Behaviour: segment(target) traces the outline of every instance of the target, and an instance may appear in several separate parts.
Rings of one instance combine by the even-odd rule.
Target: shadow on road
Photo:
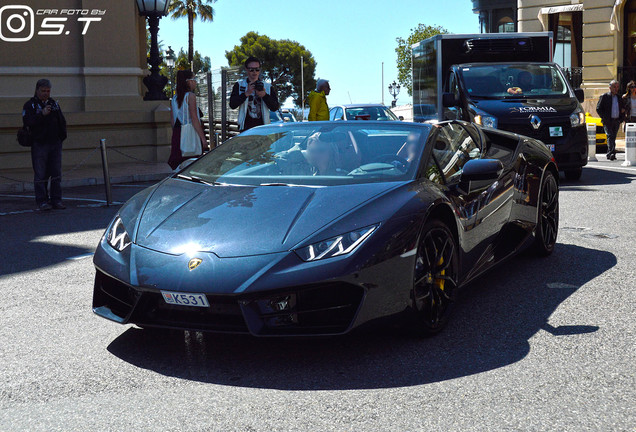
[[[636,179],[636,169],[632,172],[624,171],[614,171],[595,166],[592,161],[591,165],[586,166],[580,179],[575,181],[565,179],[563,175],[560,176],[560,190],[590,190],[589,186],[598,186],[602,187],[608,185],[632,184]],[[611,168],[620,168],[620,164],[616,164]]]
[[[521,255],[471,284],[460,299],[453,318],[446,330],[434,338],[418,339],[396,329],[371,330],[344,337],[323,339],[259,339],[248,336],[218,335],[187,332],[128,329],[108,346],[109,352],[130,364],[168,376],[201,382],[255,388],[297,390],[364,389],[409,386],[441,381],[492,370],[522,360],[529,351],[529,339],[540,330],[548,331],[554,337],[591,333],[599,329],[590,320],[595,314],[581,312],[580,320],[557,328],[548,323],[549,317],[561,303],[585,284],[617,264],[616,257],[610,253],[573,245],[557,244],[554,254],[548,259],[538,259],[528,254]],[[573,272],[563,272],[575,262],[589,263]]]

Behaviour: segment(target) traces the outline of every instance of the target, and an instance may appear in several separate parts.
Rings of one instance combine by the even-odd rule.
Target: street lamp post
[[[397,97],[400,91],[400,85],[394,81],[388,86],[389,92],[393,97],[392,106],[392,108],[396,107],[397,99]]]
[[[168,99],[163,91],[168,80],[166,77],[159,74],[159,66],[162,60],[159,54],[157,34],[159,29],[159,21],[161,17],[167,15],[167,10],[170,4],[170,0],[136,0],[140,15],[146,16],[148,20],[151,37],[150,58],[147,60],[150,66],[150,75],[146,76],[143,81],[148,90],[143,100],[164,100]]]
[[[175,60],[176,60],[174,51],[173,51],[169,45],[166,51],[165,61],[169,71],[169,77],[171,96],[174,94],[173,81],[173,69],[175,65]]]

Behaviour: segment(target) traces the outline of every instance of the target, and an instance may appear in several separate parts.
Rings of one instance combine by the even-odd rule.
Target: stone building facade
[[[21,114],[22,106],[34,93],[36,80],[47,77],[52,83],[52,97],[59,101],[68,122],[68,139],[64,142],[63,171],[85,159],[87,164],[100,164],[99,153],[91,154],[102,138],[125,154],[148,161],[168,160],[171,127],[168,101],[144,101],[145,87],[142,80],[147,71],[146,57],[145,17],[139,16],[135,1],[128,0],[30,0],[26,1],[0,1],[0,122],[0,174],[13,168],[27,168],[31,165],[29,148],[19,147],[16,141],[16,131],[22,125]],[[109,158],[111,162],[133,160],[114,152]]]
[[[595,104],[600,94],[607,91],[609,80],[618,79],[621,83],[621,93],[629,80],[636,79],[636,0],[473,0],[473,11],[479,14],[482,32],[518,31],[523,32],[552,31],[555,36],[555,53],[554,60],[562,66],[575,77],[580,73],[580,78],[574,80],[585,92],[586,100],[584,104],[585,110],[595,114]]]

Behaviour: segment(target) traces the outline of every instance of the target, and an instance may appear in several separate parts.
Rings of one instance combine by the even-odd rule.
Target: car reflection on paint
[[[459,121],[443,122],[435,125],[398,122],[365,121],[361,122],[313,122],[270,125],[254,128],[230,140],[163,181],[137,194],[119,210],[97,247],[94,259],[96,270],[93,293],[93,311],[100,316],[124,324],[203,331],[247,333],[258,336],[337,335],[386,318],[396,318],[422,335],[440,332],[450,315],[459,289],[480,274],[531,244],[541,256],[552,253],[558,232],[558,172],[551,154],[540,141]]]

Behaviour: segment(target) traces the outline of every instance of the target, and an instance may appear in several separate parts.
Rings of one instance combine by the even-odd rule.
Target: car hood
[[[274,186],[210,186],[177,179],[168,179],[161,184],[146,202],[134,238],[137,245],[157,251],[174,254],[199,251],[212,252],[221,257],[236,257],[281,252],[291,249],[309,236],[356,207],[400,185],[395,183],[379,183],[326,187]]]
[[[482,99],[471,100],[474,108],[481,110],[498,118],[506,118],[510,119],[521,118],[528,118],[530,115],[535,114],[543,118],[566,117],[573,113],[578,106],[578,101],[574,98],[565,97],[561,98],[527,99],[500,99],[496,100]]]

